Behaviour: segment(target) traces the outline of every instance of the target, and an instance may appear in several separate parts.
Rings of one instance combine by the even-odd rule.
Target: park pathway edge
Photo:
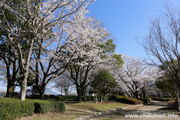
[[[95,113],[90,115],[84,116],[78,118],[72,119],[75,120],[84,120],[96,117],[103,115],[105,115],[109,113],[118,111],[122,110],[126,110],[127,109],[136,107],[143,106],[143,104],[139,104],[137,105],[133,105],[125,107],[119,108],[114,109],[101,112]]]

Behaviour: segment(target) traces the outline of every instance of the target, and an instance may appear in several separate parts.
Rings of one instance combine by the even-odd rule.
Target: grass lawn
[[[77,118],[83,116],[90,115],[97,112],[106,111],[110,109],[120,108],[122,107],[129,106],[128,104],[124,104],[116,102],[108,102],[98,103],[88,102],[84,103],[85,102],[81,103],[68,103],[64,104],[66,105],[66,112],[64,113],[55,113],[39,114],[35,114],[32,116],[20,118],[20,120],[71,120],[75,118]]]

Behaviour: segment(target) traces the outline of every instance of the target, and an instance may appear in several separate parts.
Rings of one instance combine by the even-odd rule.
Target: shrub
[[[150,103],[150,98],[137,98],[142,101],[143,101],[143,105],[144,103],[145,105]]]
[[[119,102],[130,104],[140,104],[144,103],[140,100],[133,98],[131,98],[119,96],[119,97],[116,98],[116,101]]]
[[[94,101],[94,96],[82,96],[82,101]]]
[[[52,111],[50,112],[65,112],[66,108],[65,110],[65,104],[61,102],[57,101],[51,101],[51,103],[53,107]]]
[[[36,100],[30,100],[28,99],[24,101],[21,101],[17,99],[7,98],[0,98],[0,120],[12,120],[17,118],[20,117],[32,115],[33,115],[35,111],[35,113],[39,113],[56,112],[63,112],[65,111],[65,107],[64,103],[58,101]]]
[[[19,93],[17,92],[13,92],[11,95],[12,98],[19,98]]]
[[[77,96],[73,96],[69,95],[70,96],[56,96],[52,97],[59,101],[77,101],[78,96],[77,98]],[[116,98],[128,98],[126,96],[112,95],[107,95],[102,99],[105,100],[116,100]],[[81,96],[83,102],[84,101],[94,101],[94,96]],[[100,100],[100,97],[98,97],[98,100]]]
[[[65,111],[65,107],[64,103],[58,101],[54,101],[40,100],[34,100],[34,105],[35,107],[34,112],[36,113],[40,113],[55,112],[64,112]]]
[[[52,111],[52,107],[49,101],[41,100],[36,100],[32,101],[34,102],[35,109],[34,110],[35,113],[46,113]]]
[[[152,97],[153,100],[162,101],[170,101],[174,99],[172,98],[168,98],[156,97]]]
[[[68,95],[70,96],[58,96],[57,99],[59,101],[77,101],[78,96],[77,98],[77,96],[72,96]]]
[[[26,96],[26,98],[35,99],[41,99],[40,95],[29,95],[31,96]],[[42,99],[49,99],[51,97],[48,95],[44,95],[44,98]]]
[[[105,100],[116,100],[118,98],[128,98],[126,96],[114,95],[106,95],[105,98]]]
[[[173,100],[173,98],[166,98],[167,101],[169,101]]]
[[[108,100],[117,100],[115,99],[119,96],[117,95],[107,95],[106,98],[107,96]]]
[[[1,107],[0,114],[0,120],[11,120],[15,119],[19,117],[33,115],[34,111],[34,107],[33,102],[29,100],[21,101],[17,99],[1,98],[0,101],[0,109]]]
[[[53,98],[55,98],[59,101],[77,101],[78,97],[79,96],[74,96],[68,95],[70,96],[57,96]],[[94,96],[81,96],[83,102],[84,101],[94,101]]]
[[[170,102],[169,100],[167,104],[169,109],[172,110],[177,110],[178,108],[177,102],[175,100],[171,100]]]

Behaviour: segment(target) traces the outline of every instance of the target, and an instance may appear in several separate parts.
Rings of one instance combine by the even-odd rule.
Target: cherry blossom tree
[[[109,35],[108,31],[103,27],[102,26],[100,22],[96,20],[92,17],[89,17],[85,16],[86,12],[84,14],[79,14],[75,16],[73,21],[66,25],[67,29],[66,28],[67,35],[71,35],[69,41],[67,41],[66,51],[69,55],[73,55],[73,56],[67,70],[69,71],[72,82],[76,85],[76,88],[78,97],[78,101],[81,101],[81,97],[84,93],[86,88],[89,84],[90,79],[93,67],[103,61],[101,58],[101,54],[103,50],[101,46],[105,44],[106,39]]]
[[[61,94],[65,93],[65,95],[69,95],[69,91],[70,93],[73,89],[74,91],[74,83],[70,80],[72,79],[68,77],[70,76],[66,75],[69,74],[67,70],[66,72],[65,72],[61,75],[55,78],[54,83],[55,84],[54,87],[58,88],[61,92]]]
[[[85,17],[85,15],[88,11],[86,7],[82,8],[76,12],[76,15],[72,16],[72,20],[74,20],[74,23],[71,21],[67,21],[64,25],[64,26],[56,28],[56,32],[54,36],[50,39],[49,39],[51,42],[45,50],[45,47],[43,47],[44,43],[45,42],[40,42],[36,45],[38,45],[37,49],[34,50],[32,56],[33,54],[34,62],[32,59],[31,63],[35,65],[30,67],[30,68],[36,75],[36,85],[42,99],[44,96],[44,92],[46,87],[48,83],[54,79],[58,80],[55,78],[57,77],[61,77],[61,76],[70,63],[73,58],[78,54],[76,50],[71,51],[71,50],[68,48],[73,46],[74,42],[76,42],[79,36],[74,36],[75,29],[71,29],[73,25],[74,24],[79,24],[79,21],[82,21],[82,17]],[[87,33],[85,34],[90,34],[90,31],[86,31]]]
[[[146,98],[146,93],[148,92],[152,92],[155,88],[155,82],[157,81],[158,77],[162,76],[163,70],[162,72],[159,68],[152,66],[148,65],[146,69],[143,71],[142,78],[142,86],[140,92],[142,93],[142,97],[145,98]]]
[[[15,84],[19,68],[18,65],[17,57],[14,53],[12,48],[7,41],[8,36],[4,30],[0,29],[0,59],[2,66],[4,66],[2,70],[1,71],[3,75],[4,82],[8,83],[7,84],[7,88],[6,97],[11,97],[12,92],[14,92],[15,86]],[[15,24],[16,20],[14,16],[9,14],[9,11],[5,10],[4,13],[5,15],[6,13],[6,18],[8,21],[10,25],[11,25]],[[1,13],[0,15],[0,21],[4,20],[3,19],[3,15]],[[14,1],[8,1],[11,2],[14,4],[17,4],[13,2]]]
[[[2,0],[4,1],[0,1],[0,13],[3,19],[0,20],[0,25],[1,25],[0,29],[5,32],[7,39],[6,39],[8,43],[12,48],[12,49],[18,58],[19,67],[20,75],[22,80],[21,91],[20,99],[25,100],[26,93],[27,81],[30,60],[32,51],[37,47],[35,43],[43,42],[44,47],[47,47],[51,42],[50,38],[55,34],[55,30],[53,30],[57,27],[62,27],[71,17],[73,15],[80,9],[88,4],[93,1],[85,0],[32,0],[28,0],[17,2],[17,4],[13,4],[8,0]],[[5,11],[8,11],[11,16],[12,14],[16,21],[15,24],[10,24],[10,23],[7,18],[7,14],[5,14]]]
[[[95,66],[94,67],[92,71],[93,74],[96,74],[99,70],[104,69],[108,70],[113,76],[116,76],[116,72],[115,72],[116,70],[121,68],[123,64],[123,62],[121,54],[119,54],[115,53],[115,48],[116,48],[115,44],[114,44],[112,39],[109,39],[106,43],[106,45],[102,47],[104,48],[103,53],[106,53],[103,56],[104,59],[107,59],[105,60],[101,63]],[[122,87],[122,84],[120,84],[120,81],[116,81],[118,84],[118,86],[111,89],[110,93],[117,94],[121,93],[125,93],[124,89],[121,89],[126,87]]]
[[[138,98],[139,92],[144,88],[144,91],[142,92],[146,92],[147,90],[145,88],[148,88],[147,84],[148,85],[153,84],[157,77],[159,72],[157,68],[154,68],[149,66],[143,61],[139,59],[137,59],[133,57],[123,56],[123,59],[124,63],[122,68],[115,70],[116,73],[116,77],[119,84],[120,85],[127,91],[131,93],[131,95],[137,98]]]

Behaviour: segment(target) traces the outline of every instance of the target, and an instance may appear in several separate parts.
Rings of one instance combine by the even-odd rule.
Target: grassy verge
[[[116,102],[109,102],[97,103],[93,103],[87,102],[85,103],[66,103],[66,112],[64,113],[55,113],[39,114],[35,114],[32,116],[20,118],[20,120],[71,120],[75,118],[77,118],[83,116],[90,115],[97,112],[105,111],[111,109],[119,108],[127,106],[129,106],[128,104],[124,104]]]

